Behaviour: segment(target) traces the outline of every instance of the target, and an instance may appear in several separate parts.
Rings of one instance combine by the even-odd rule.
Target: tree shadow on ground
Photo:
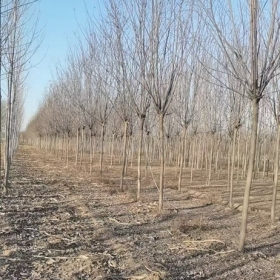
[[[267,243],[249,248],[246,248],[245,251],[247,253],[260,253],[260,256],[267,258],[268,257],[274,257],[280,255],[280,242],[270,242],[272,243]]]

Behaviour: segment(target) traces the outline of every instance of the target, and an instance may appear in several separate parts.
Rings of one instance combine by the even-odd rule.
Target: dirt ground
[[[119,180],[119,167],[106,168],[102,183],[95,172],[91,177],[85,170],[79,170],[73,163],[66,167],[64,162],[56,159],[53,155],[29,146],[21,146],[16,156],[11,174],[11,184],[8,196],[0,199],[0,279],[47,279],[51,280],[76,279],[148,279],[152,280],[167,279],[280,279],[280,223],[278,218],[274,228],[270,224],[269,212],[272,189],[269,182],[256,181],[252,187],[246,250],[243,255],[237,251],[241,213],[240,206],[242,199],[244,182],[234,185],[235,209],[229,209],[225,201],[228,195],[224,174],[219,181],[214,176],[211,186],[205,187],[205,178],[201,171],[196,171],[193,184],[189,184],[189,170],[184,171],[183,189],[180,194],[176,189],[176,182],[173,170],[167,169],[164,210],[159,216],[157,206],[158,192],[152,176],[143,181],[143,199],[139,202],[135,202],[135,183],[136,167],[128,167],[128,175],[125,179],[126,189],[123,193],[118,190]],[[157,181],[157,170],[154,166],[153,175]],[[279,206],[276,213],[280,215]]]

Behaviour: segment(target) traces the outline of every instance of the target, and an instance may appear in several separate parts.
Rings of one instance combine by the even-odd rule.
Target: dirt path
[[[191,190],[180,193],[172,189],[165,189],[165,209],[161,216],[157,212],[157,189],[150,186],[144,188],[144,200],[138,203],[133,200],[134,186],[130,186],[126,192],[117,192],[117,182],[108,179],[105,184],[80,172],[73,166],[66,168],[63,163],[46,153],[24,145],[17,154],[12,172],[10,195],[0,199],[0,279],[120,279],[274,279],[280,279],[280,259],[279,222],[276,228],[270,229],[268,212],[251,212],[248,230],[247,252],[243,255],[236,252],[240,221],[240,211],[227,209],[219,200],[214,199],[217,189],[211,189],[211,198],[204,187],[203,192]]]

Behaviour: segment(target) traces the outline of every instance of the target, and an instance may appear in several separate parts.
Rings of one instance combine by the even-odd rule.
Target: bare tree
[[[275,211],[276,205],[277,191],[278,185],[279,163],[279,158],[280,136],[280,90],[279,83],[277,78],[274,78],[272,84],[273,93],[272,93],[270,98],[269,99],[269,103],[273,116],[274,117],[277,129],[276,130],[275,149],[274,168],[274,173],[273,192],[271,210],[271,222],[274,223],[275,221]]]
[[[251,100],[252,108],[252,119],[249,162],[244,196],[240,234],[239,250],[244,251],[249,203],[249,198],[254,166],[256,149],[259,113],[259,104],[265,92],[266,87],[274,76],[278,74],[280,63],[280,58],[279,37],[280,33],[279,16],[279,2],[275,0],[265,1],[250,0],[248,3],[243,1],[228,1],[212,0],[210,1],[199,1],[202,3],[201,7],[204,12],[204,17],[208,23],[209,31],[212,36],[216,49],[212,55],[217,58],[218,52],[222,52],[226,58],[226,63],[219,62],[222,69],[228,73],[245,88],[247,97]],[[248,18],[244,12],[247,11],[250,16],[250,24],[248,24]],[[220,81],[224,86],[228,87],[228,85]],[[213,74],[218,79],[218,75]]]
[[[38,33],[37,34],[36,19],[34,20],[30,17],[30,13],[34,12],[32,2],[26,1],[12,0],[5,6],[6,12],[4,15],[4,20],[6,23],[7,38],[4,44],[1,41],[1,60],[3,68],[7,75],[7,110],[6,121],[5,144],[5,167],[3,188],[3,192],[5,193],[9,178],[10,167],[13,153],[17,145],[17,140],[19,133],[20,123],[19,119],[22,114],[19,110],[21,109],[22,105],[22,92],[24,88],[24,83],[26,76],[26,71],[30,66],[28,62],[30,58],[34,53],[38,47],[37,43]]]
[[[141,46],[150,51],[147,54],[148,57],[145,82],[146,89],[150,95],[158,116],[159,124],[160,152],[160,158],[161,164],[160,173],[159,196],[159,212],[163,209],[164,172],[165,160],[164,119],[167,113],[175,92],[179,76],[181,72],[182,61],[184,57],[184,53],[188,36],[188,26],[181,19],[186,16],[184,3],[179,3],[176,1],[163,1],[153,0],[146,4],[149,6],[146,10],[151,11],[146,15],[148,16],[146,29],[148,33],[149,42]]]
[[[144,125],[151,102],[150,96],[144,86],[144,82],[147,74],[146,72],[147,62],[147,55],[146,43],[148,39],[148,35],[146,31],[148,7],[147,2],[138,0],[133,3],[131,1],[123,0],[121,2],[123,7],[122,12],[127,17],[126,25],[127,25],[126,29],[131,29],[132,33],[125,34],[127,42],[131,42],[131,47],[129,43],[126,54],[131,62],[126,63],[126,68],[131,78],[129,81],[129,98],[131,99],[131,103],[139,119],[139,129],[138,152],[138,156],[137,163],[138,161],[137,192],[137,200],[140,200],[141,186],[141,167],[142,163],[141,158],[143,142]]]

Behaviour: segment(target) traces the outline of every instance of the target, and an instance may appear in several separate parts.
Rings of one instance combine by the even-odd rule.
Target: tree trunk
[[[233,181],[235,165],[235,148],[237,133],[237,129],[235,126],[234,130],[232,146],[232,154],[231,163],[230,180],[230,190],[229,203],[229,207],[232,208],[233,206]]]
[[[201,169],[202,170],[205,166],[206,178],[206,182],[208,179],[208,144],[206,139],[205,138],[204,140],[203,147],[202,152],[203,150],[202,154]],[[204,137],[206,138],[206,136]]]
[[[90,142],[89,140],[90,144],[89,142],[90,148],[89,146],[90,154],[90,175],[92,175],[93,161],[93,136],[92,127],[90,127],[90,132],[89,130],[90,134],[89,136],[90,138]]]
[[[133,167],[134,150],[134,142],[132,134],[130,137],[130,145],[131,143],[130,148],[130,166]]]
[[[257,141],[258,124],[259,112],[259,99],[255,98],[252,101],[253,112],[252,117],[251,139],[250,142],[250,152],[248,168],[245,188],[243,204],[242,213],[241,228],[240,230],[239,251],[244,251],[245,240],[246,236],[247,223],[249,204],[249,199],[251,186],[253,175],[255,158]]]
[[[230,190],[230,176],[231,172],[230,174],[231,166],[231,146],[229,141],[228,153],[228,157],[227,161],[228,161],[227,165],[228,163],[227,168],[227,189]]]
[[[68,167],[69,161],[69,132],[67,132],[66,138],[67,136],[66,143],[66,163]]]
[[[125,173],[126,167],[126,160],[127,162],[126,158],[127,154],[126,150],[127,144],[127,129],[128,123],[126,120],[124,123],[124,133],[123,138],[124,136],[123,143],[123,157],[122,168],[121,177],[120,186],[120,190],[123,191],[123,181]]]
[[[193,180],[193,173],[195,161],[195,151],[196,139],[194,138],[192,142],[192,150],[191,159],[192,157],[191,164],[191,168],[190,181],[192,184]]]
[[[220,138],[218,141],[216,153],[215,160],[215,173],[218,174],[219,172],[219,167],[218,169],[219,161],[219,157],[220,151],[219,146],[220,148],[220,140],[221,142]]]
[[[238,183],[239,183],[240,171],[240,134],[238,138],[238,142],[237,146],[238,144],[237,153],[237,171],[236,178],[237,176],[236,181]]]
[[[189,147],[188,160],[189,158],[188,166],[190,166],[191,158],[191,154],[190,156],[191,152],[191,142],[189,142]],[[183,166],[185,168],[186,168],[187,162],[186,157],[184,157]],[[186,150],[187,144],[187,137],[185,137],[185,143],[184,141],[185,148]]]
[[[161,163],[160,172],[160,176],[159,195],[159,210],[160,212],[163,208],[163,196],[164,180],[164,176],[165,160],[164,141],[164,114],[159,114],[159,120],[160,138],[160,155]]]
[[[247,169],[247,165],[248,159],[247,158],[248,148],[248,144],[246,140],[245,149],[245,157],[243,169],[243,178],[245,178],[246,173]]]
[[[211,185],[212,173],[212,169],[213,153],[213,149],[214,149],[213,147],[215,143],[214,139],[215,137],[213,133],[211,136],[210,143],[211,148],[210,146],[209,162],[209,167],[208,165],[206,169],[208,173],[206,183],[206,185],[209,186]],[[207,164],[208,159],[207,155],[205,158]]]
[[[82,127],[81,136],[81,148],[80,163],[80,168],[82,167],[84,152],[84,127]]]
[[[5,166],[4,172],[3,191],[4,196],[7,192],[8,181],[9,177],[10,167],[11,162],[10,161],[10,156],[11,130],[11,106],[12,106],[11,102],[12,98],[11,99],[12,89],[12,77],[10,77],[9,80],[9,91],[7,103],[8,106],[6,116],[6,126],[5,145],[5,153],[4,168]]]
[[[113,132],[112,136],[111,149],[111,162],[110,166],[112,167],[113,163],[114,151],[114,145],[115,135]]]
[[[76,156],[75,165],[79,164],[78,163],[78,159],[79,149],[79,129],[80,131],[79,127],[77,130],[76,139]]]
[[[267,166],[266,177],[268,177],[270,168],[270,162],[268,158],[267,162]]]
[[[196,170],[198,170],[200,165],[200,161],[202,156],[203,150],[201,147],[201,136],[200,139],[196,140],[198,141],[197,150],[198,151],[196,159]]]
[[[182,149],[182,151],[180,161],[180,167],[179,176],[178,187],[178,191],[181,191],[182,179],[183,168],[185,155],[185,145],[186,133],[187,129],[185,126],[183,129]]]
[[[146,139],[147,139],[146,143],[145,154],[145,178],[147,181],[148,173],[148,165],[150,158],[149,160],[148,154],[149,156],[150,144],[149,135],[147,135]]]
[[[55,136],[55,142],[54,149],[56,157],[59,158],[59,150],[60,140],[59,133],[56,133]]]
[[[262,180],[264,183],[266,170],[267,154],[265,152],[263,162],[263,167]]]
[[[250,94],[252,97],[252,122],[251,133],[249,162],[247,175],[244,196],[240,234],[239,246],[238,249],[243,252],[245,243],[247,224],[248,213],[250,192],[254,167],[256,151],[258,131],[259,105],[260,97],[260,93],[258,87],[258,40],[257,33],[258,35],[257,24],[257,0],[250,0],[250,44],[251,66],[251,82]]]
[[[141,188],[141,156],[142,150],[143,138],[143,134],[145,118],[142,117],[140,121],[140,129],[139,133],[140,133],[139,137],[138,150],[138,170],[137,187],[137,200],[138,202],[140,198]]]
[[[100,162],[100,175],[102,181],[103,175],[103,162],[104,146],[104,131],[105,125],[106,124],[102,123],[101,130],[101,147]]]
[[[280,133],[280,124],[278,121],[277,127],[277,131],[276,148],[275,152],[274,171],[274,177],[273,194],[272,198],[271,215],[271,222],[274,223],[275,219],[275,210],[276,206],[277,190],[278,182],[279,164],[279,151]]]

